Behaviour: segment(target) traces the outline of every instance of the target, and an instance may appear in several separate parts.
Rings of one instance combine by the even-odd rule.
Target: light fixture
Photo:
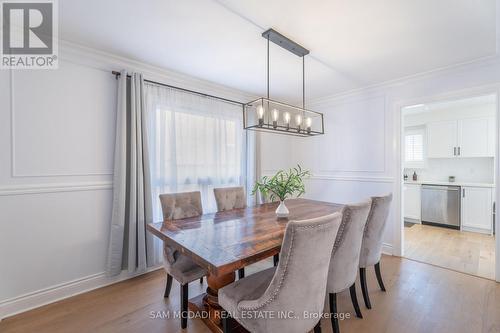
[[[310,51],[272,29],[270,29],[261,34],[267,41],[267,97],[262,97],[244,105],[243,109],[244,115],[244,129],[270,132],[300,136],[311,136],[324,134],[324,127],[323,114],[321,113],[305,109],[305,57]],[[269,51],[270,41],[282,47],[292,53],[302,58],[302,107],[298,107],[269,99]]]

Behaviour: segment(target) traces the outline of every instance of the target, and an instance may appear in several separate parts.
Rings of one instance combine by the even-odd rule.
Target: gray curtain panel
[[[152,199],[148,144],[147,139],[147,118],[144,100],[144,82],[141,74],[134,73],[127,80],[127,71],[122,71],[119,78],[116,123],[116,135],[114,161],[113,192],[113,203],[107,266],[107,273],[111,276],[120,274],[125,268],[130,273],[145,271],[147,267],[154,266],[154,245],[153,236],[145,230],[147,223],[152,223]]]

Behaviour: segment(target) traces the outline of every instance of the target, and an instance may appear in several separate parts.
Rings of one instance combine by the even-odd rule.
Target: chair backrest
[[[203,214],[201,199],[201,195],[199,191],[192,192],[177,193],[161,194],[159,196],[162,208],[164,220],[173,220],[199,216]]]
[[[327,288],[327,293],[338,293],[350,287],[355,282],[357,275],[363,234],[372,200],[358,204],[348,205],[344,206],[342,220],[331,255]]]
[[[201,194],[198,190],[194,192],[160,194],[159,196],[162,208],[164,222],[166,220],[174,220],[198,216],[203,214],[201,199]],[[176,250],[169,246],[164,242],[163,246],[164,264],[167,273],[171,272],[171,265],[176,261],[178,256]]]
[[[289,318],[268,318],[264,320],[255,320],[250,324],[256,327],[247,327],[251,332],[306,332],[312,329],[318,320],[313,318],[302,318],[304,312],[319,314],[323,311],[329,263],[334,241],[341,222],[341,212],[333,214],[314,219],[289,222],[286,228],[281,250],[279,263],[271,282],[262,296],[255,300],[243,300],[238,305],[238,309],[253,311],[267,311],[286,312],[291,311],[300,318],[296,320]]]
[[[361,250],[359,266],[363,268],[377,264],[381,258],[383,238],[392,200],[392,193],[386,196],[372,197],[371,207],[364,232]]]
[[[214,188],[214,194],[217,206],[217,209],[219,212],[229,210],[242,208],[246,208],[246,202],[247,200],[245,195],[245,191],[243,187],[229,187],[225,188]]]

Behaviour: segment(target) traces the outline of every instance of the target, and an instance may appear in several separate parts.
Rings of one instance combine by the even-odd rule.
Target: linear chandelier
[[[244,105],[243,110],[244,114],[243,121],[244,129],[277,133],[305,137],[324,134],[324,127],[323,114],[318,112],[305,109],[305,57],[310,51],[271,28],[267,30],[261,36],[267,39],[267,97],[262,97]],[[278,45],[292,53],[302,58],[302,107],[299,107],[276,101],[270,99],[269,88],[269,51],[270,41]]]

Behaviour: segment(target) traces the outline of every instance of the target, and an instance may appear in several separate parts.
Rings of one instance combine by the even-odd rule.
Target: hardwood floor
[[[495,237],[484,234],[467,232],[444,228],[418,224],[416,224],[411,227],[405,227],[405,257],[427,263],[490,279],[494,279],[495,269]]]
[[[416,332],[456,333],[461,332],[500,332],[500,283],[397,257],[383,257],[382,262],[382,272],[387,290],[386,294],[379,290],[375,278],[374,270],[370,267],[367,271],[368,283],[373,309],[369,311],[362,305],[363,319],[355,318],[349,293],[342,293],[338,300],[339,312],[349,313],[351,318],[339,321],[341,332],[399,332],[411,333]],[[189,319],[187,330],[180,330],[180,319],[150,319],[151,312],[179,310],[179,285],[174,282],[170,299],[164,299],[163,294],[166,277],[162,269],[154,272],[129,280],[80,295],[15,316],[0,321],[0,333],[23,332],[69,332],[73,333],[82,332],[192,332],[203,333],[209,332],[200,319]],[[190,285],[189,291],[191,295],[203,292],[206,286],[195,282]],[[271,265],[270,260],[247,269],[247,274]],[[322,322],[323,332],[331,332],[330,320],[325,318]],[[359,302],[362,304],[361,293],[358,289]]]

